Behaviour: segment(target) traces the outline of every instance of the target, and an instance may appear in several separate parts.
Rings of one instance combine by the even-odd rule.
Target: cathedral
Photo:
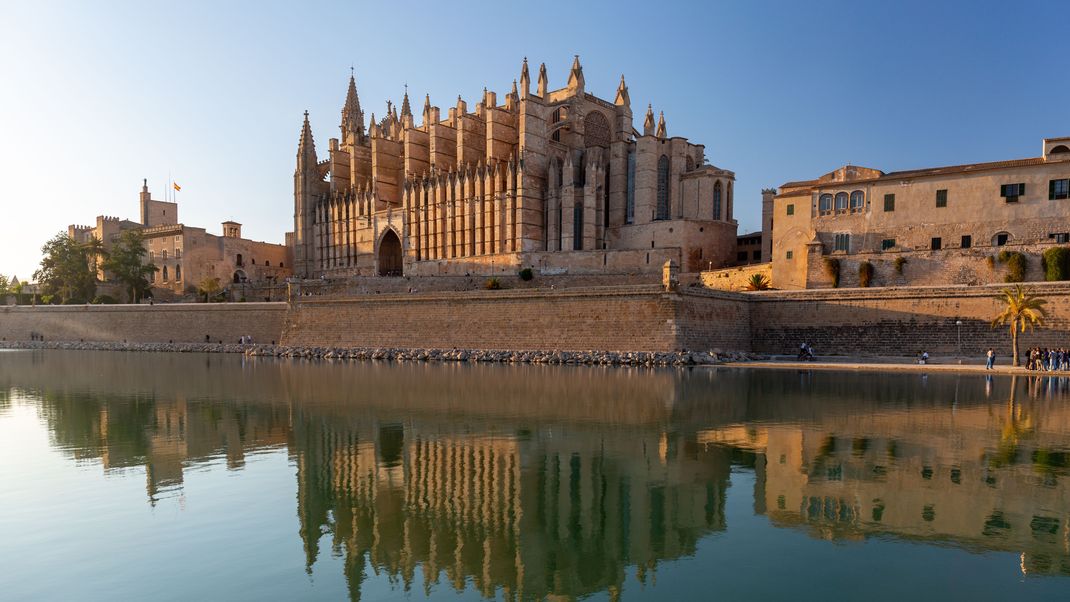
[[[340,137],[329,139],[326,158],[319,159],[306,111],[298,147],[294,185],[295,211],[292,238],[295,276],[328,279],[362,276],[505,275],[530,267],[535,274],[657,274],[670,259],[687,272],[730,265],[735,259],[736,223],[733,217],[734,173],[708,163],[704,146],[667,133],[665,119],[648,105],[641,133],[634,128],[628,88],[622,76],[612,103],[587,92],[581,62],[575,57],[565,87],[551,90],[545,64],[541,65],[533,88],[526,58],[510,91],[502,98],[487,89],[473,109],[459,97],[445,114],[425,96],[418,124],[406,90],[400,108],[388,102],[384,117],[365,119],[352,74],[341,116]]]

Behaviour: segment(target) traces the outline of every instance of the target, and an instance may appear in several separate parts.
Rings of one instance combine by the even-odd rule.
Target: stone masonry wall
[[[748,341],[745,301],[716,294],[667,294],[658,286],[633,286],[539,291],[509,290],[429,293],[417,295],[382,295],[337,299],[302,299],[287,321],[283,343],[289,345],[527,350],[669,351],[679,349],[745,349]],[[723,314],[737,318],[730,329],[710,329],[699,324]]]
[[[979,356],[991,346],[1006,360],[1010,349],[1010,336],[1006,327],[992,329],[989,322],[1001,309],[997,295],[1006,284],[974,287],[967,286],[787,291],[751,293],[751,328],[753,349],[759,352],[795,354],[801,342],[810,342],[818,355],[843,354],[902,356],[925,350],[931,354],[956,355],[960,349],[963,354]],[[1022,349],[1032,346],[1070,346],[1070,283],[1030,283],[1026,288],[1048,300],[1046,307],[1049,317],[1045,328],[1023,334],[1019,338]]]
[[[99,342],[122,341],[145,343],[156,342],[204,342],[206,333],[215,342],[236,343],[241,336],[250,335],[258,344],[278,341],[282,332],[287,307],[285,303],[238,303],[232,304],[88,305],[56,306],[0,306],[0,338],[7,341],[30,340],[32,332],[42,335],[46,341],[83,341]]]
[[[700,272],[699,280],[703,286],[711,289],[735,291],[745,290],[749,284],[752,276],[756,274],[764,275],[768,281],[772,282],[772,268],[771,263],[762,263]]]

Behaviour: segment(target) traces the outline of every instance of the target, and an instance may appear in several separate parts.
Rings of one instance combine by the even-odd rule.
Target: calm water
[[[214,355],[0,351],[0,598],[15,600],[202,600],[577,598],[604,599],[1069,599],[1070,590],[1070,381],[964,375],[891,375],[818,372],[717,370],[661,371],[567,367],[297,363]]]

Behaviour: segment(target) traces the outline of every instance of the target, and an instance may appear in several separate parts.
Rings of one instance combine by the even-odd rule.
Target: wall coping
[[[1029,292],[1040,294],[1070,294],[1070,282],[1025,282],[979,285],[949,285],[905,287],[901,286],[884,287],[819,289],[766,291],[755,291],[739,293],[748,297],[753,301],[764,302],[813,300],[818,301],[876,300],[951,297],[973,298],[998,296],[1003,289],[1019,284]]]
[[[298,308],[304,305],[319,305],[342,304],[356,302],[431,302],[465,300],[500,300],[544,297],[553,298],[568,298],[598,296],[617,296],[660,295],[666,292],[662,286],[657,284],[641,285],[590,287],[552,289],[537,288],[531,289],[475,290],[465,291],[436,291],[409,293],[390,293],[340,296],[331,296],[323,298],[312,297],[300,297],[296,303]]]
[[[30,305],[0,306],[0,313],[22,312],[59,313],[92,312],[98,313],[121,312],[166,312],[189,311],[234,311],[267,310],[286,311],[287,302],[274,302],[214,303],[172,303],[148,305],[142,304],[94,304],[72,305]]]

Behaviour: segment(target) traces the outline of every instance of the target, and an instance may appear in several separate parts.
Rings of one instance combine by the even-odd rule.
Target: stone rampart
[[[699,274],[699,282],[705,287],[717,290],[742,291],[749,286],[751,278],[757,274],[763,275],[770,284],[772,280],[772,263],[762,263],[743,266],[704,271]]]
[[[159,343],[174,342],[204,342],[206,334],[213,342],[236,343],[242,335],[252,336],[255,342],[269,343],[278,340],[282,331],[287,307],[286,303],[236,303],[228,304],[88,305],[54,306],[0,306],[0,338],[10,341],[29,341],[32,334],[40,335],[47,341],[77,341]]]
[[[980,355],[991,346],[1005,357],[1010,348],[1010,336],[1006,327],[992,329],[989,322],[1002,308],[997,296],[1006,285],[983,286],[899,287],[859,289],[832,289],[751,293],[750,313],[753,351],[769,353],[795,353],[801,342],[811,342],[817,354],[908,356],[923,350],[933,354]],[[1044,328],[1019,336],[1022,349],[1033,345],[1070,347],[1070,283],[1029,283],[1024,288],[1047,299],[1048,321]]]
[[[749,346],[746,299],[724,293],[698,292],[667,293],[658,285],[554,290],[511,290],[372,295],[342,299],[303,297],[288,317],[282,343],[288,345],[317,345],[351,347],[443,348],[447,349],[661,351],[722,348],[746,350]],[[719,316],[732,318],[731,327],[710,328],[706,322],[722,320]]]

